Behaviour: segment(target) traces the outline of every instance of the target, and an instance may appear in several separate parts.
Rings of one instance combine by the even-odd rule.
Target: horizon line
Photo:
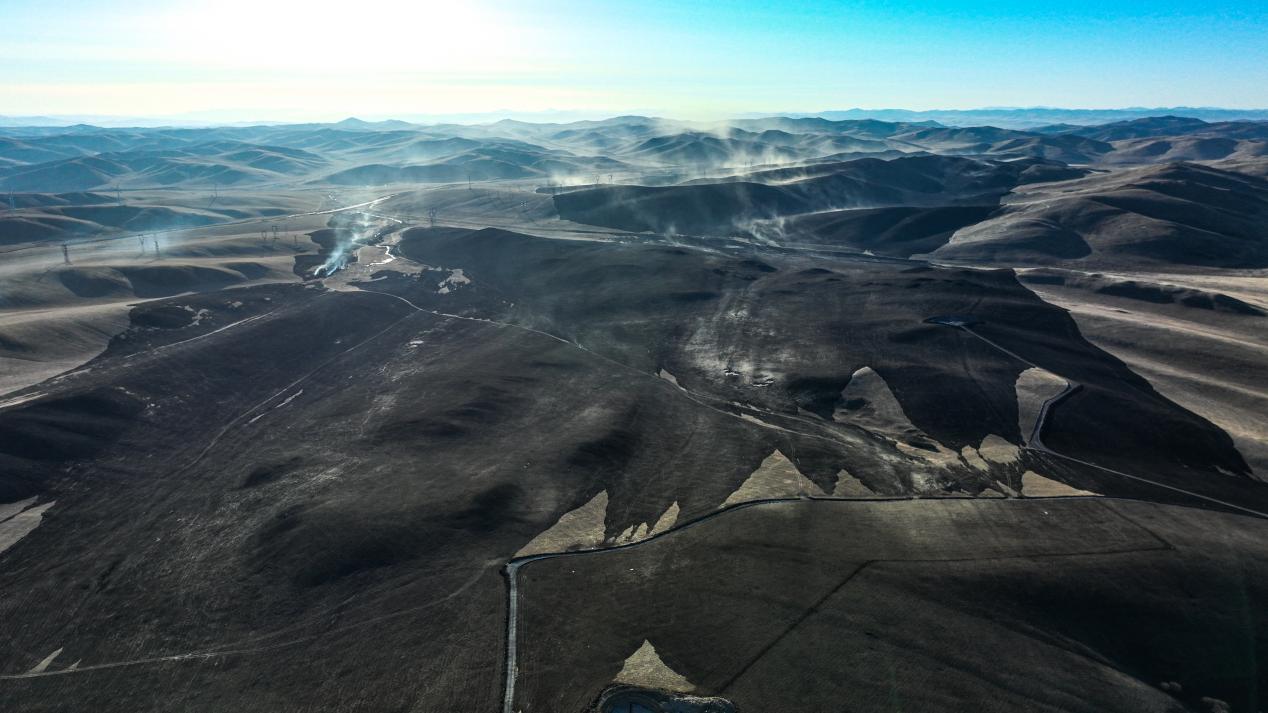
[[[12,123],[0,124],[0,128],[68,128],[79,125],[101,128],[139,128],[292,125],[306,124],[327,125],[354,122],[373,124],[396,122],[421,126],[451,123],[491,124],[503,121],[520,121],[526,123],[554,123],[548,117],[557,117],[557,123],[609,120],[628,117],[680,122],[688,124],[772,118],[821,118],[830,114],[865,114],[902,113],[914,115],[967,115],[989,113],[1049,112],[1056,113],[1132,113],[1160,117],[1172,112],[1209,112],[1235,114],[1261,114],[1268,120],[1268,108],[1248,108],[1221,106],[1187,106],[1066,107],[1047,105],[1030,106],[990,106],[962,109],[910,109],[901,107],[828,109],[813,111],[739,112],[713,119],[679,118],[652,110],[614,110],[610,112],[575,109],[518,110],[508,109],[489,111],[428,113],[408,112],[391,115],[374,113],[362,115],[370,118],[348,115],[341,119],[310,119],[202,117],[198,115],[233,113],[229,111],[186,112],[172,115],[139,115],[78,113],[46,114],[42,113],[0,114],[0,122],[33,121],[29,124]],[[109,122],[112,126],[97,125],[94,121]],[[516,117],[534,117],[542,120],[534,121]],[[118,122],[144,122],[144,124],[126,124]]]

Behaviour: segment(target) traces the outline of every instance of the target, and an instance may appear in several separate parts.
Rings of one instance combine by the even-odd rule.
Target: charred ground
[[[1262,424],[1265,293],[1258,266],[1262,181],[1240,163],[1253,159],[1259,126],[1165,121],[1049,132],[775,118],[738,124],[725,136],[629,118],[574,126],[224,128],[217,136],[123,130],[89,144],[31,134],[6,144],[10,186],[55,177],[57,190],[96,190],[77,165],[109,170],[137,196],[129,213],[102,194],[27,194],[7,225],[0,353],[16,375],[0,406],[0,694],[15,710],[587,711],[606,691],[655,689],[655,700],[725,698],[742,711],[822,710],[846,700],[861,709],[1203,710],[1218,700],[1241,712],[1261,707],[1264,585],[1261,516],[1268,511]],[[247,186],[294,179],[303,185],[205,195],[200,171],[180,178],[181,192],[152,187],[173,162],[224,164]],[[1186,136],[1158,156],[1201,150],[1204,163],[1136,166],[1164,136]],[[337,194],[332,185],[396,183]]]

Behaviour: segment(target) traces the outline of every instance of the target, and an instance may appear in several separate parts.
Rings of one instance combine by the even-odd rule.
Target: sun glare
[[[248,67],[252,69],[301,70],[306,74],[341,73],[371,70],[406,73],[481,72],[498,68],[521,51],[524,33],[515,31],[505,16],[479,4],[421,0],[360,0],[354,3],[332,2],[226,0],[214,2],[204,0],[158,16],[167,57],[203,65]]]

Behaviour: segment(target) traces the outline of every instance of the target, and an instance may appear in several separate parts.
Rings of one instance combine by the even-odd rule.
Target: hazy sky
[[[496,0],[280,0],[0,0],[0,114],[214,115],[218,119],[314,119],[564,109],[610,114],[634,110],[701,119],[754,111],[813,111],[856,107],[920,109],[1042,105],[1072,107],[1178,106],[1268,107],[1268,0],[952,0],[941,2],[835,2],[610,0],[501,2]]]

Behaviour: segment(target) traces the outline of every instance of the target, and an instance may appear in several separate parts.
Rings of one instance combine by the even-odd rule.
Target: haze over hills
[[[637,177],[637,182],[663,184],[709,181],[771,183],[789,179],[794,173],[771,173],[772,168],[801,167],[806,177],[827,175],[827,164],[837,164],[848,175],[847,161],[869,157],[887,159],[929,153],[1003,162],[1040,158],[1027,181],[1077,176],[1079,170],[1180,161],[1221,161],[1254,165],[1268,153],[1268,122],[1207,122],[1177,116],[1132,120],[1095,127],[1050,128],[1042,131],[852,120],[777,117],[704,125],[641,117],[618,118],[565,124],[534,124],[506,120],[491,124],[414,126],[398,121],[370,123],[352,119],[333,125],[290,125],[185,129],[100,129],[81,125],[53,133],[46,127],[0,129],[0,191],[58,193],[126,189],[317,185],[372,186],[406,183],[459,183],[463,181],[543,179],[550,183],[597,183]]]
[[[745,117],[709,123],[636,116],[562,121],[418,124],[399,120],[172,127],[0,126],[0,622],[0,699],[15,710],[373,711],[590,713],[868,710],[1259,711],[1265,703],[1268,583],[1268,115],[1230,110],[1082,112],[1037,109]]]
[[[1216,107],[1169,107],[1106,109],[1090,109],[1043,107],[999,107],[995,108],[949,110],[866,109],[828,110],[814,113],[782,111],[736,115],[732,120],[778,116],[835,120],[875,120],[912,123],[931,122],[951,126],[972,126],[991,125],[1009,128],[1037,128],[1061,124],[1080,125],[1098,125],[1119,121],[1160,116],[1179,116],[1211,121],[1268,120],[1268,109],[1232,109]],[[226,121],[225,112],[202,113],[195,112],[176,117],[128,117],[85,115],[53,116],[0,116],[0,127],[63,127],[86,124],[108,127],[140,127],[275,124],[288,123],[280,121],[249,121],[250,116]],[[367,120],[350,117],[339,123],[353,122],[364,125],[439,124],[451,123],[482,124],[508,119],[533,123],[551,123],[595,120],[605,117],[603,112],[555,111],[516,111],[507,110],[478,113],[408,115]]]

